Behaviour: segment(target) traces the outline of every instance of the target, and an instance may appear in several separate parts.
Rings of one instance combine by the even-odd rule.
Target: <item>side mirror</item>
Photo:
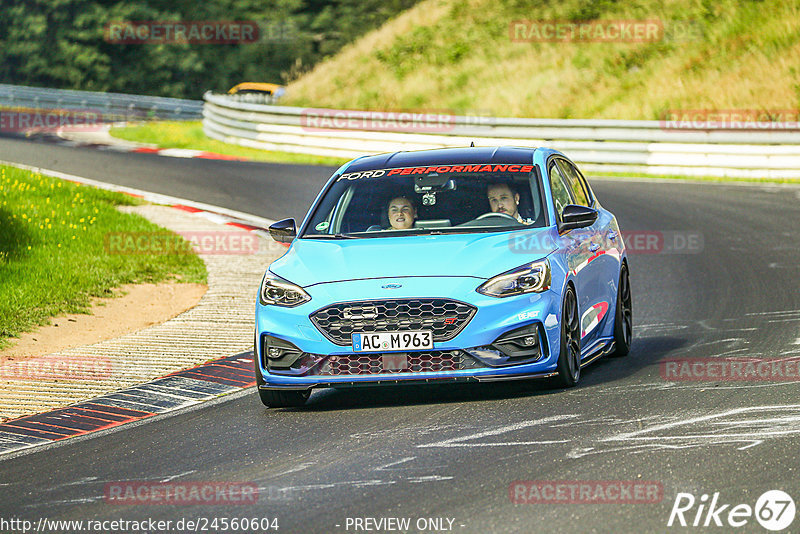
[[[566,205],[562,212],[562,220],[557,227],[560,233],[573,229],[591,226],[596,220],[598,216],[598,212],[594,209],[589,207],[577,205]]]
[[[297,236],[295,221],[293,218],[288,218],[271,224],[268,230],[271,236],[276,241],[282,243],[289,243]]]

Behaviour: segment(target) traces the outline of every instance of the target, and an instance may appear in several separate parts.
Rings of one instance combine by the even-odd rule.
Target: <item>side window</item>
[[[550,165],[548,174],[557,218],[560,222],[562,211],[565,206],[573,203],[568,190],[563,176],[557,165],[554,162]]]
[[[567,161],[559,159],[558,161],[559,165],[567,179],[567,183],[575,199],[576,204],[589,207],[592,202],[590,197],[577,170]]]
[[[583,186],[587,193],[590,203],[593,204],[597,201],[590,184],[583,174],[577,167],[573,165],[573,169],[575,170],[578,177],[580,178],[580,182]]]

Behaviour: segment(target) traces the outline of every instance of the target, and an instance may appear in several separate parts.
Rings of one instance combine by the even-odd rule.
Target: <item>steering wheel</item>
[[[477,217],[475,220],[481,220],[490,217],[494,216],[505,217],[510,219],[518,223],[517,219],[509,214],[500,212],[487,212]]]

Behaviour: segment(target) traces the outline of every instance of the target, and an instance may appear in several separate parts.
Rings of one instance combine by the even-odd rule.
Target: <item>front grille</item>
[[[390,373],[433,372],[452,371],[482,367],[481,363],[459,350],[451,351],[434,351],[409,353],[375,354],[358,354],[335,356],[331,356],[317,369],[315,374],[327,376],[386,374]]]
[[[335,304],[318,310],[310,315],[311,321],[327,338],[338,345],[350,345],[352,332],[393,332],[405,330],[432,330],[434,341],[446,341],[455,337],[469,322],[476,312],[476,307],[455,300],[440,298],[421,298],[419,299],[407,299],[364,301]]]

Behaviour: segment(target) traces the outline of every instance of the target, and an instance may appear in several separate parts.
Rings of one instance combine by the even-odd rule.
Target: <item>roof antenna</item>
[[[470,147],[474,147],[475,145],[474,146],[474,141],[472,141],[470,145]]]

